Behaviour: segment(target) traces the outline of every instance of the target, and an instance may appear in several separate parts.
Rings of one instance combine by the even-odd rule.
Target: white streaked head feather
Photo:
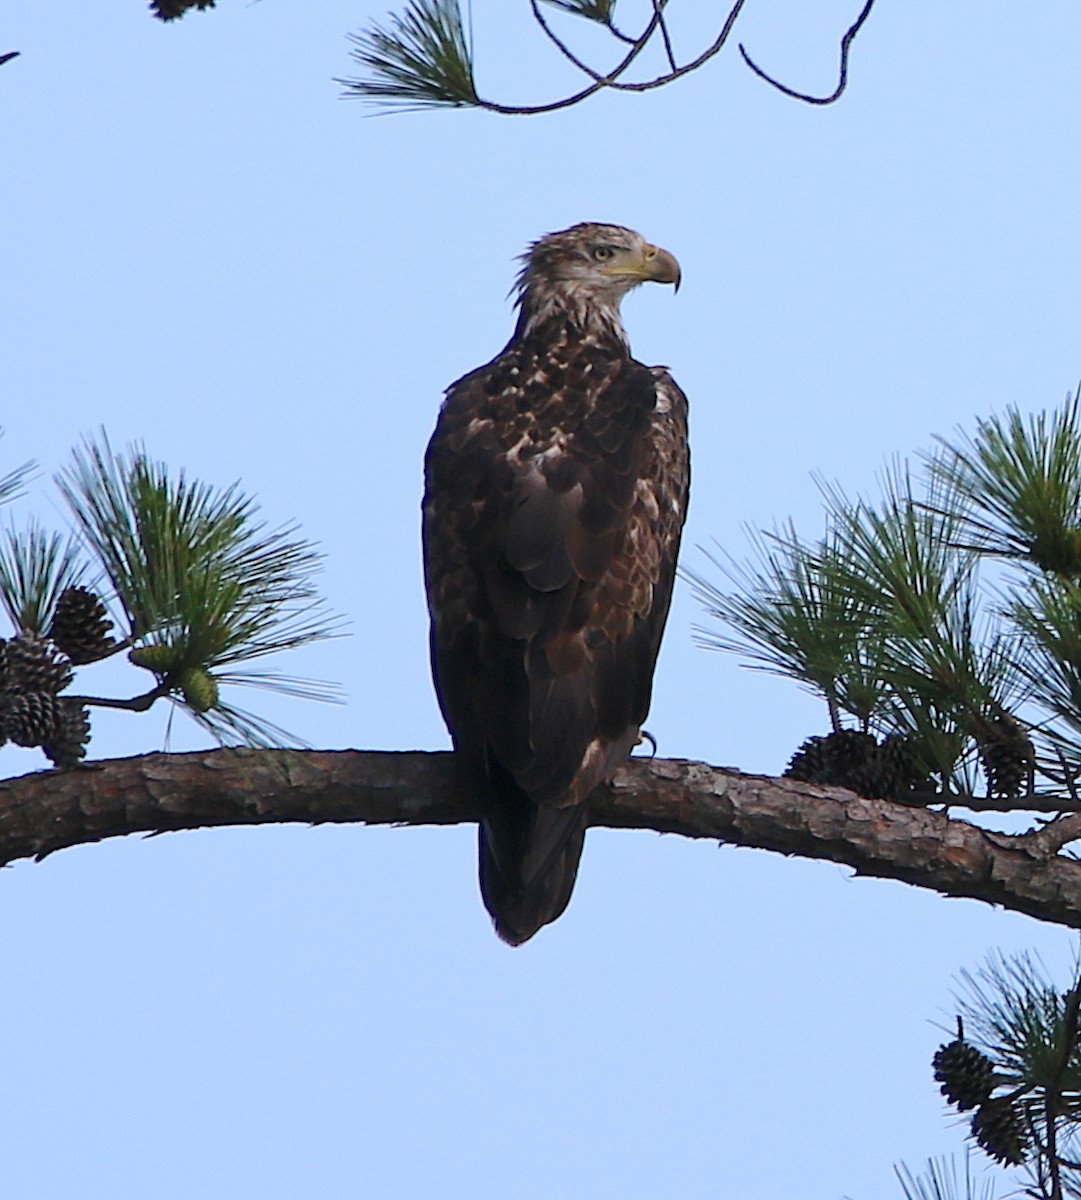
[[[596,223],[583,223],[545,236],[532,243],[521,259],[522,266],[516,281],[517,302],[521,310],[515,337],[523,336],[552,319],[568,320],[584,333],[617,339],[626,347],[628,342],[619,310],[623,296],[647,278],[638,272],[617,269],[621,260],[632,257],[642,260],[649,254],[659,253],[640,234],[620,226]]]

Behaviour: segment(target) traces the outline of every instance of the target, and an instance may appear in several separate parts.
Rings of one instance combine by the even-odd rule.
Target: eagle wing
[[[567,354],[527,344],[510,346],[499,359],[451,386],[427,453],[424,516],[425,564],[432,625],[432,660],[440,705],[465,769],[482,794],[489,840],[487,869],[482,845],[482,884],[488,901],[493,888],[520,897],[541,882],[547,899],[525,907],[557,909],[538,923],[557,917],[569,897],[585,825],[583,802],[598,782],[610,778],[636,742],[649,707],[652,677],[671,594],[689,483],[685,398],[668,373],[595,345],[580,345]]]

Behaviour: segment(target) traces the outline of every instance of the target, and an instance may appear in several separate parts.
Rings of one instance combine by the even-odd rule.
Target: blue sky
[[[744,529],[788,519],[813,535],[823,520],[812,473],[867,491],[885,462],[1011,403],[1032,410],[1058,403],[1081,375],[1076,77],[1081,16],[1068,0],[1048,0],[1031,21],[1006,2],[881,0],[855,48],[848,94],[826,110],[794,104],[751,77],[731,47],[702,72],[646,97],[610,96],[547,118],[513,119],[459,111],[370,117],[332,82],[351,71],[345,34],[386,10],[360,1],[232,0],[164,27],[136,1],[64,5],[9,4],[0,49],[23,53],[0,70],[3,450],[7,464],[36,458],[42,474],[10,519],[66,520],[50,479],[79,437],[100,428],[212,483],[243,482],[272,525],[295,520],[327,553],[322,588],[350,635],[282,660],[281,669],[341,681],[349,702],[336,708],[250,696],[247,701],[317,746],[436,750],[448,745],[428,679],[418,520],[422,456],[445,385],[499,351],[513,323],[506,294],[525,243],[581,219],[626,223],[679,256],[683,289],[641,289],[624,306],[636,356],[669,366],[691,399],[694,484],[683,561],[700,568],[712,538],[739,556]],[[1070,934],[970,902],[951,901],[826,865],[644,833],[592,832],[569,913],[518,952],[494,939],[476,893],[472,828],[431,830],[299,829],[224,830],[85,846],[6,871],[0,881],[0,1088],[7,1193],[36,1200],[405,1197],[786,1197],[867,1200],[900,1195],[890,1164],[959,1148],[962,1131],[945,1119],[927,1066],[950,1010],[951,977],[993,948],[1035,947],[1061,970],[1074,954]],[[662,752],[774,774],[826,714],[796,687],[695,647],[696,605],[684,587],[673,606],[649,723]],[[765,68],[810,91],[833,87],[838,39],[860,6],[835,0],[749,0],[735,32]],[[506,0],[474,2],[481,88],[502,98],[545,99],[564,78]],[[100,715],[91,752],[106,757],[160,747],[166,728],[157,713]],[[115,693],[140,686],[122,667],[98,667],[84,685]],[[35,751],[0,751],[6,775],[39,768]],[[175,720],[173,749],[205,744],[191,722]],[[678,26],[677,38],[688,53],[707,26]]]

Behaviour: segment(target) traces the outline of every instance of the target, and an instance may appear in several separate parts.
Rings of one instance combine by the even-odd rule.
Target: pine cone
[[[183,672],[178,679],[185,702],[197,713],[204,713],[218,705],[219,691],[217,682],[212,675],[202,668],[192,668]]]
[[[987,1154],[1003,1165],[1019,1165],[1025,1161],[1028,1151],[1028,1139],[1019,1110],[1014,1102],[1005,1098],[987,1100],[978,1108],[972,1121],[971,1132],[977,1143]]]
[[[61,698],[56,701],[57,709],[57,718],[55,731],[49,740],[43,742],[42,748],[54,765],[60,768],[70,768],[76,766],[86,753],[86,744],[90,738],[90,723],[88,710],[75,700]]]
[[[1034,746],[1024,727],[1007,712],[997,717],[981,722],[975,737],[990,796],[1017,798],[1027,789],[1035,759]]]
[[[2,690],[19,694],[56,694],[68,686],[72,678],[70,663],[56,652],[48,640],[40,635],[29,631],[23,631],[5,643],[3,678],[0,684]]]
[[[808,738],[792,758],[784,774],[788,777],[804,781],[846,787],[867,798],[903,799],[914,791],[930,789],[930,781],[920,767],[910,739],[900,735],[889,735],[880,745],[871,734],[853,730],[843,730],[828,735]]]
[[[171,675],[178,669],[182,660],[182,651],[166,643],[152,643],[131,650],[127,657],[133,664],[154,672],[161,678]]]
[[[974,1046],[960,1038],[940,1047],[933,1057],[934,1079],[942,1084],[941,1091],[947,1102],[956,1105],[960,1112],[976,1108],[989,1100],[993,1084],[993,1062]]]
[[[31,692],[30,693],[9,695],[3,698],[2,721],[8,737],[14,744],[25,747],[41,746],[55,737],[59,724],[59,702],[51,693]]]
[[[926,775],[920,771],[909,739],[900,735],[889,735],[868,754],[866,761],[853,768],[845,784],[867,798],[902,799],[918,788],[927,789],[930,785]]]
[[[58,600],[54,617],[49,630],[49,636],[57,647],[76,665],[92,662],[104,656],[116,640],[107,634],[114,624],[107,617],[105,607],[95,593],[83,587],[69,587],[62,592]]]
[[[807,782],[849,787],[858,790],[851,781],[856,772],[867,765],[877,749],[876,739],[869,734],[854,730],[842,730],[823,736],[812,736],[805,741],[793,756],[784,774],[787,777]]]
[[[879,757],[883,765],[882,769],[889,781],[889,790],[883,793],[886,798],[903,799],[915,792],[925,792],[933,790],[933,782],[921,765],[914,738],[905,735],[891,734],[884,739],[879,748]]]

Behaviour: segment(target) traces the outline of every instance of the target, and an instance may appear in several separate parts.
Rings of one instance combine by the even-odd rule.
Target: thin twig
[[[168,695],[174,685],[164,682],[140,695],[125,699],[102,697],[82,696],[76,695],[63,697],[76,703],[88,706],[112,708],[138,712],[146,711],[159,699]]]
[[[694,60],[674,70],[648,80],[637,82],[623,82],[621,78],[639,56],[660,26],[661,19],[656,8],[639,38],[629,43],[631,47],[621,61],[607,75],[597,76],[585,63],[575,62],[579,69],[594,79],[588,86],[571,95],[558,100],[538,105],[505,105],[476,96],[477,107],[503,115],[533,115],[560,110],[581,102],[605,88],[621,91],[646,91],[659,87],[693,71],[703,65],[723,48],[746,0],[736,0],[714,42]],[[547,23],[541,18],[542,28]]]
[[[608,22],[608,27],[614,36],[639,50],[643,49],[656,31],[660,31],[672,72],[678,71],[678,67],[674,59],[671,43],[663,13],[666,0],[653,0],[654,17],[643,34],[636,38],[620,34]],[[553,29],[546,18],[538,0],[529,0],[533,17],[542,31],[562,55],[577,69],[588,76],[596,82],[602,82],[607,78],[579,58]]]
[[[827,697],[827,702],[832,731],[835,733],[842,733],[844,727],[841,718],[840,709],[836,698],[832,694]]]
[[[555,32],[549,24],[540,7],[539,0],[529,0],[533,17],[542,31],[563,56],[577,69],[588,76],[596,82],[601,81],[604,77],[575,55],[567,45]]]
[[[591,84],[570,96],[544,104],[527,106],[505,105],[476,96],[477,105],[485,110],[505,115],[532,115],[560,110],[578,103],[606,87],[614,86],[617,79],[630,67],[640,54],[656,29],[657,19],[655,14],[647,24],[645,32],[632,46],[624,57],[608,75],[594,79]]]
[[[610,14],[603,23],[605,27],[612,36],[625,43],[632,45],[636,43],[636,39],[632,36],[625,33],[617,27],[613,22]]]
[[[1063,773],[1063,782],[1069,792],[1071,799],[1076,802],[1081,802],[1081,798],[1078,794],[1077,785],[1079,770],[1071,770],[1061,746],[1055,746],[1056,751]]]
[[[828,105],[839,99],[847,85],[849,51],[852,43],[872,11],[875,0],[866,0],[864,7],[856,21],[847,31],[841,41],[839,78],[837,86],[831,94],[825,97],[818,97],[794,90],[768,74],[753,61],[741,43],[738,48],[746,64],[756,75],[787,96],[815,105]]]
[[[667,0],[653,0],[654,11],[659,17],[659,28],[668,61],[672,72],[676,72],[679,68],[675,59],[671,40],[663,13],[663,10]]]
[[[122,639],[115,640],[92,657],[76,665],[83,666],[102,661],[134,646],[140,639],[141,635],[132,634]]]
[[[1037,830],[1023,836],[1023,840],[1033,847],[1035,852],[1041,857],[1049,857],[1060,852],[1067,844],[1081,837],[1081,813],[1074,812],[1067,815],[1055,818]]]
[[[664,85],[697,69],[719,53],[726,43],[733,27],[744,5],[745,0],[737,0],[730,11],[718,36],[710,46],[695,59],[668,73],[650,80],[634,83],[616,82],[611,85],[615,90],[646,91]]]
[[[1081,805],[1065,798],[1057,792],[1038,792],[1016,797],[978,795],[958,791],[916,790],[898,797],[893,801],[909,807],[962,807],[975,812],[1024,812],[1059,815],[1081,813]]]

